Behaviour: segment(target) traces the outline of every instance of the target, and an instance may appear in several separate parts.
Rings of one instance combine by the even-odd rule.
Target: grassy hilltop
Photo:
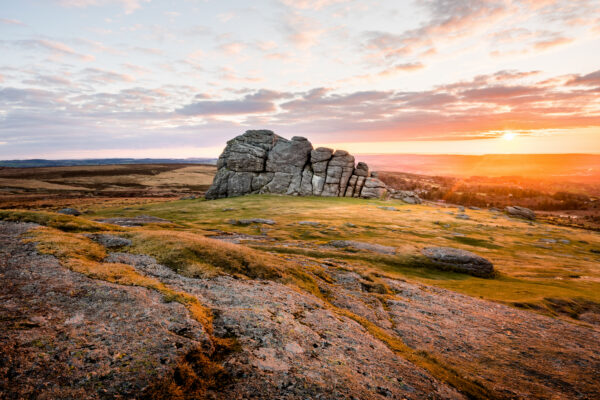
[[[600,312],[600,233],[512,218],[499,211],[466,209],[467,219],[456,218],[461,212],[455,207],[432,204],[410,205],[403,202],[346,198],[252,195],[211,201],[200,199],[176,200],[143,198],[137,202],[67,200],[84,214],[70,217],[53,211],[0,209],[0,238],[25,260],[0,257],[0,268],[11,283],[2,289],[7,297],[25,302],[21,311],[4,310],[1,317],[10,322],[3,332],[21,345],[3,348],[4,352],[32,370],[50,355],[71,354],[85,366],[89,357],[104,363],[104,375],[91,375],[77,382],[77,390],[109,390],[116,394],[138,389],[122,381],[136,381],[144,399],[188,399],[215,396],[245,397],[258,393],[272,399],[290,391],[281,382],[296,382],[293,391],[300,398],[334,389],[336,398],[357,394],[370,399],[417,392],[420,397],[481,399],[571,397],[579,393],[596,394],[598,356],[595,342]],[[442,269],[420,253],[427,246],[447,246],[471,251],[493,262],[496,274],[486,279]],[[48,291],[45,282],[31,290],[58,309],[71,306],[85,311],[49,328],[39,325],[30,295],[22,294],[22,277],[49,274],[50,283],[67,287]],[[57,282],[49,266],[36,267],[36,256],[9,232],[22,232],[20,238],[43,254],[53,256],[63,269],[89,280],[78,284]],[[54,369],[18,375],[36,382],[40,379],[64,382],[62,366]],[[86,314],[89,320],[71,335],[81,335],[80,341],[64,340],[61,329]],[[130,300],[107,304],[102,290],[124,291]],[[340,239],[381,246],[361,249],[331,245]],[[131,305],[132,321],[142,328],[131,329],[129,319],[113,319],[125,305]],[[173,317],[188,327],[172,333]],[[103,304],[110,308],[110,318],[96,313]],[[132,334],[144,340],[119,340],[119,336]],[[32,227],[10,223],[18,221],[38,223]],[[56,300],[56,293],[68,293],[68,300]],[[21,275],[18,268],[30,268],[35,272]],[[13,383],[1,390],[26,388]],[[54,393],[72,393],[69,385]],[[85,374],[85,367],[77,366],[74,373]],[[103,359],[100,350],[112,354]]]
[[[589,301],[600,302],[600,280],[599,255],[590,251],[600,248],[600,234],[511,218],[502,214],[483,210],[467,210],[470,220],[455,219],[456,209],[421,205],[408,205],[398,201],[370,201],[357,199],[312,197],[306,198],[262,195],[254,195],[215,201],[189,200],[157,203],[123,209],[93,209],[85,218],[129,217],[144,214],[159,217],[174,222],[169,228],[174,231],[225,239],[229,236],[236,241],[264,253],[291,254],[317,259],[338,259],[352,264],[365,271],[401,277],[458,291],[469,295],[535,309],[543,312],[560,310],[576,316],[577,303]],[[450,246],[472,251],[491,260],[499,274],[495,279],[484,279],[432,268],[420,254],[420,249],[427,246]],[[341,239],[361,241],[395,247],[399,251],[397,256],[351,251],[325,246],[331,241]],[[229,220],[267,218],[275,220],[275,225],[251,224],[247,226],[232,225]],[[156,249],[156,255],[160,256],[160,251],[168,252],[168,247]],[[301,221],[315,222],[319,224],[303,225]],[[395,211],[380,207],[396,207]],[[558,303],[548,299],[561,299]],[[163,227],[161,233],[168,236]]]

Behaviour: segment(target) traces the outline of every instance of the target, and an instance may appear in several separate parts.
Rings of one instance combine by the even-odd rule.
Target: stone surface
[[[420,204],[423,202],[422,201],[419,197],[414,191],[402,190],[390,190],[391,194],[391,198],[400,200],[406,203],[411,204]]]
[[[369,177],[369,168],[363,161],[355,165],[355,158],[346,151],[321,147],[314,149],[312,145],[306,138],[295,136],[290,140],[283,138],[268,130],[250,130],[228,142],[217,163],[218,170],[211,186],[206,194],[206,199],[213,199],[238,196],[249,194],[264,194],[268,193],[307,196],[352,197],[375,198],[385,197],[388,192],[386,185],[374,176]]]
[[[81,212],[79,210],[72,208],[63,208],[58,211],[58,213],[68,215],[77,216],[81,215]]]
[[[250,219],[241,219],[237,220],[233,219],[227,221],[227,223],[234,225],[244,225],[257,224],[261,224],[274,225],[276,222],[270,219],[257,218],[254,218]]]
[[[491,277],[494,271],[492,263],[488,260],[471,252],[459,249],[447,247],[428,247],[422,250],[423,255],[436,263],[454,270],[467,273],[473,275],[483,277]]]
[[[108,234],[91,234],[87,236],[91,239],[108,248],[118,248],[132,245],[132,241],[129,239],[116,236]]]
[[[387,193],[387,187],[382,181],[377,178],[371,177],[365,179],[360,195],[360,197],[367,198],[380,198],[384,197]]]
[[[146,215],[139,215],[141,216],[129,217],[121,217],[98,219],[98,222],[108,223],[121,226],[128,227],[132,227],[141,226],[152,223],[171,223],[171,221],[164,219],[152,216]]]
[[[513,216],[530,220],[535,220],[536,218],[535,212],[530,209],[524,207],[516,206],[509,206],[505,208],[505,210],[509,215]]]
[[[376,244],[357,241],[347,240],[337,240],[329,242],[329,245],[334,247],[343,248],[348,248],[356,250],[364,250],[371,251],[376,253],[394,255],[392,254],[396,254],[396,249],[393,247]]]

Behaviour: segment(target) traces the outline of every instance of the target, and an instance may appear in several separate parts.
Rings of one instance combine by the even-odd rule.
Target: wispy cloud
[[[574,41],[574,39],[565,37],[556,37],[556,38],[544,40],[539,41],[534,44],[535,49],[540,50],[544,50],[558,46],[570,43]]]
[[[26,48],[35,49],[42,49],[50,51],[55,56],[72,56],[86,62],[92,61],[96,58],[92,55],[79,53],[69,46],[61,42],[47,39],[25,39],[27,40],[5,41],[5,42]]]
[[[93,6],[104,6],[113,4],[121,6],[126,14],[130,14],[142,7],[142,3],[146,2],[150,2],[150,0],[59,0],[59,4],[66,7],[70,7],[83,8]]]
[[[97,83],[106,84],[122,82],[133,82],[135,79],[131,75],[97,68],[87,68],[82,71],[84,78],[86,82],[93,82]]]
[[[306,10],[308,9],[315,10],[319,10],[325,7],[336,4],[344,3],[348,3],[350,0],[279,0],[284,4],[290,7]]]
[[[285,23],[282,27],[283,30],[286,34],[288,41],[300,49],[305,50],[310,48],[315,45],[321,36],[327,30],[316,20],[297,13],[292,13],[286,16]]]
[[[25,26],[25,24],[21,21],[16,19],[0,18],[0,23],[7,25],[14,25]]]

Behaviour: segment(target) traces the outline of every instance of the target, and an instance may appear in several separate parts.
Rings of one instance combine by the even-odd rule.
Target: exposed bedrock
[[[218,170],[211,186],[206,194],[206,199],[213,199],[238,196],[248,194],[267,193],[308,196],[381,198],[387,196],[389,190],[383,182],[370,174],[367,164],[360,162],[355,165],[355,158],[346,151],[320,147],[314,149],[312,145],[306,138],[296,136],[289,140],[279,136],[268,130],[250,130],[228,142],[217,163]]]

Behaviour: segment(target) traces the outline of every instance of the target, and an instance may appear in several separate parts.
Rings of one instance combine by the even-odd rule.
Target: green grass
[[[253,195],[213,201],[178,201],[144,205],[144,210],[98,209],[93,217],[128,216],[146,214],[168,219],[178,225],[177,230],[207,235],[214,234],[213,229],[234,233],[257,235],[265,233],[275,241],[264,245],[251,245],[256,252],[300,255],[318,260],[326,258],[342,260],[392,276],[434,285],[474,296],[510,304],[517,302],[541,304],[545,298],[584,299],[600,303],[600,257],[589,250],[600,247],[599,233],[539,223],[530,226],[526,221],[510,220],[502,216],[492,220],[492,212],[467,210],[471,220],[458,220],[447,212],[453,210],[420,205],[407,205],[399,201],[366,200],[350,198],[298,197],[263,195]],[[483,279],[449,271],[435,270],[420,254],[420,250],[428,246],[447,246],[465,249],[490,259],[499,273],[496,279]],[[400,256],[387,256],[366,252],[353,252],[321,247],[330,241],[342,239],[362,241],[397,247]],[[232,226],[227,219],[267,218],[276,220],[276,225]],[[557,243],[550,249],[540,249],[538,239],[547,237],[572,240],[569,245]],[[299,225],[299,221],[313,221],[321,223],[319,227]],[[395,206],[399,211],[379,210],[380,205]],[[452,236],[453,231],[465,236]],[[347,227],[348,222],[356,227]]]
[[[358,270],[376,271],[387,276],[434,285],[473,296],[509,304],[521,303],[543,305],[546,298],[579,299],[600,303],[600,256],[589,250],[600,247],[600,233],[538,223],[530,225],[525,221],[507,219],[503,215],[493,220],[491,212],[467,210],[471,220],[458,220],[445,209],[422,205],[407,205],[397,201],[368,200],[349,198],[298,197],[263,195],[254,195],[213,201],[189,200],[145,204],[139,207],[94,209],[84,217],[71,217],[53,213],[26,211],[0,211],[0,218],[35,222],[69,232],[79,232],[120,229],[133,239],[132,251],[151,255],[187,276],[209,276],[226,273],[253,278],[279,279],[302,283],[314,293],[318,293],[312,280],[298,271],[289,271],[284,256],[306,257],[319,262],[325,259],[341,260],[352,265]],[[483,279],[454,272],[437,270],[419,252],[426,246],[450,246],[472,251],[492,261],[498,273],[495,279]],[[92,219],[118,216],[128,217],[142,214],[156,216],[174,222],[169,228],[155,226],[127,229],[96,223]],[[382,255],[364,251],[351,252],[323,246],[332,240],[342,239],[362,241],[396,247],[398,256]],[[259,244],[247,242],[252,248],[233,245],[203,237],[215,234],[215,230],[240,234],[258,235],[265,234],[274,241]],[[228,219],[266,218],[276,220],[276,225],[233,226]],[[570,239],[571,244],[553,243],[550,249],[538,248],[540,238]],[[322,224],[317,227],[297,224],[301,221],[314,221]],[[399,211],[381,210],[380,205],[395,206]]]

